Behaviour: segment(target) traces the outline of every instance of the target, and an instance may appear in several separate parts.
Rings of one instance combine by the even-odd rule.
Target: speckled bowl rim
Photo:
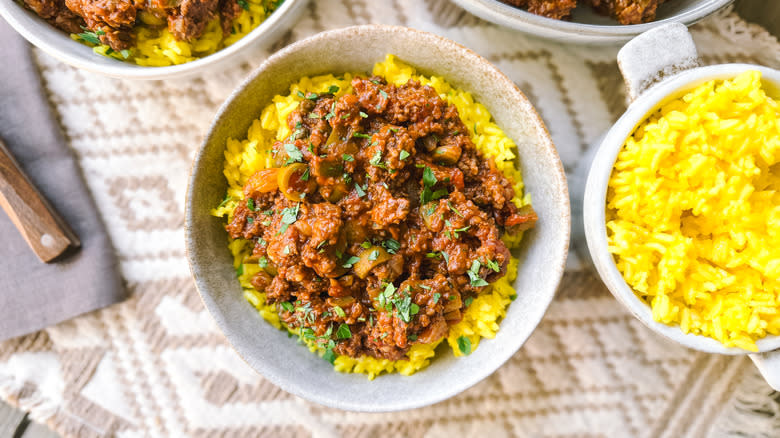
[[[26,9],[12,0],[2,0],[0,4],[0,15],[12,28],[29,42],[48,54],[69,65],[94,73],[116,78],[150,80],[166,79],[192,75],[240,55],[240,53],[254,45],[268,43],[274,34],[281,35],[284,25],[295,19],[309,0],[285,0],[280,7],[258,26],[233,44],[205,57],[183,64],[160,67],[142,66],[118,60],[108,60],[93,52],[87,56],[80,54],[85,48],[91,52],[91,48],[74,41],[66,41],[58,37],[66,34],[44,21],[33,12]],[[43,34],[35,33],[32,22],[41,23],[52,28]],[[96,59],[90,59],[93,55]]]
[[[358,412],[391,412],[417,408],[440,402],[456,395],[480,382],[497,370],[519,350],[539,325],[554,298],[564,272],[568,253],[571,225],[571,213],[565,172],[548,130],[538,113],[527,98],[511,80],[484,58],[467,48],[446,38],[430,33],[406,27],[374,24],[348,27],[319,33],[286,47],[267,59],[236,88],[219,109],[201,146],[194,157],[186,194],[185,215],[185,236],[187,257],[200,297],[219,328],[227,339],[228,343],[249,366],[285,391],[322,405]],[[471,65],[480,64],[493,75],[493,79],[501,82],[507,93],[514,93],[516,98],[528,103],[530,110],[528,114],[538,126],[540,153],[545,152],[549,161],[556,164],[549,170],[561,184],[557,191],[560,195],[558,208],[561,212],[563,247],[552,249],[562,254],[560,260],[548,267],[554,286],[547,297],[543,311],[526,324],[532,327],[525,338],[514,340],[515,345],[507,349],[510,353],[496,359],[466,380],[457,381],[432,393],[429,397],[390,403],[376,403],[370,406],[360,405],[326,394],[300,382],[289,380],[276,371],[275,367],[260,363],[253,366],[242,349],[231,342],[227,321],[219,314],[216,303],[199,274],[199,262],[194,256],[193,212],[190,201],[195,190],[194,182],[211,133],[227,113],[234,99],[241,94],[250,83],[260,79],[268,68],[279,60],[294,54],[299,48],[322,39],[337,39],[342,36],[363,32],[380,32],[389,33],[402,32],[414,34],[422,43],[447,45],[472,61]],[[425,373],[425,368],[417,373]],[[396,53],[401,58],[403,53]]]
[[[470,5],[474,7],[479,7],[492,17],[489,21],[518,30],[535,34],[534,27],[541,29],[547,29],[557,32],[591,37],[630,38],[664,23],[679,22],[689,25],[705,18],[733,2],[735,0],[705,0],[691,10],[663,19],[647,23],[631,25],[600,25],[570,22],[543,17],[503,3],[497,0],[452,0],[466,9]]]

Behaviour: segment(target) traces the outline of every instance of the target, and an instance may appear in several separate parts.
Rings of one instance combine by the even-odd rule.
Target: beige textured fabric
[[[133,294],[128,301],[26,337],[0,343],[0,395],[68,437],[118,436],[126,438],[152,436],[192,437],[253,436],[292,437],[379,436],[438,437],[470,436],[645,437],[721,436],[736,432],[777,437],[780,406],[747,359],[701,354],[667,342],[650,332],[624,310],[591,274],[579,271],[579,262],[573,256],[559,294],[539,328],[521,351],[487,380],[449,401],[414,411],[386,414],[349,413],[318,406],[284,393],[248,368],[225,342],[201,304],[190,279],[183,246],[182,224],[184,193],[190,159],[219,103],[253,66],[244,65],[217,76],[167,82],[120,82],[75,70],[38,51],[37,56],[46,87],[119,253],[122,271]],[[483,54],[514,79],[537,106],[553,136],[567,169],[572,171],[583,149],[624,110],[622,84],[615,62],[616,48],[575,48],[539,41],[477,20],[444,0],[334,0],[313,2],[296,29],[283,35],[276,47],[328,28],[374,22],[403,24],[448,36]],[[694,37],[706,63],[745,61],[780,67],[780,45],[760,28],[750,27],[727,10],[694,27]]]

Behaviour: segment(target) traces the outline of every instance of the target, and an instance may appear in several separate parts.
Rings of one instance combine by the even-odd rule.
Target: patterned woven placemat
[[[542,323],[523,349],[488,379],[455,398],[427,408],[392,414],[351,413],[314,405],[283,392],[248,368],[231,350],[203,308],[189,275],[183,247],[183,203],[189,163],[215,110],[229,92],[254,65],[242,65],[218,75],[165,82],[120,81],[91,75],[36,52],[44,83],[119,254],[123,274],[133,295],[128,301],[23,338],[0,343],[0,395],[65,436],[173,437],[266,436],[280,437],[391,436],[417,437],[490,436],[496,438],[516,436],[668,436],[779,435],[780,403],[746,358],[706,355],[671,344],[650,332],[622,308],[572,255],[559,294]],[[625,108],[622,82],[615,63],[616,48],[567,47],[534,39],[478,20],[444,0],[315,0],[297,27],[281,36],[274,49],[324,29],[376,22],[407,25],[445,35],[470,47],[504,70],[535,103],[550,130],[567,170],[572,171],[586,145],[604,131]],[[693,33],[705,63],[748,62],[780,67],[780,44],[760,28],[747,24],[726,10],[693,27]]]

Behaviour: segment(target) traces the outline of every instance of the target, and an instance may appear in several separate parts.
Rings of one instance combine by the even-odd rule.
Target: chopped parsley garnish
[[[434,174],[431,168],[427,166],[424,166],[423,173],[423,183],[424,187],[420,195],[420,201],[421,205],[427,204],[429,202],[433,200],[433,194],[431,188],[437,183],[437,179]]]
[[[342,266],[347,269],[352,267],[354,264],[360,260],[360,258],[356,256],[351,256]]]
[[[286,165],[296,162],[301,162],[303,159],[303,155],[299,149],[293,144],[289,143],[285,143],[284,146],[285,151],[289,157],[285,164]]]
[[[99,37],[106,34],[101,28],[95,31],[89,31],[87,27],[81,26],[81,27],[85,32],[77,34],[77,36],[86,42],[97,45],[101,44]]]
[[[354,161],[354,157],[352,155],[348,154],[342,154],[342,159],[347,162],[351,162]]]
[[[361,245],[362,248],[367,249],[371,247],[371,243],[368,241],[364,241]]]
[[[308,117],[312,119],[319,119],[320,117],[321,116],[317,114],[312,112],[313,113],[309,113]]]
[[[340,89],[340,87],[336,85],[330,85],[327,91],[328,94],[336,94]]]
[[[370,135],[363,133],[355,132],[354,134],[353,132],[353,137],[358,138],[363,138],[370,139],[371,137]]]
[[[366,195],[365,189],[360,186],[359,184],[355,183],[354,187],[358,197],[362,197]]]
[[[297,95],[301,98],[305,98],[305,96],[303,92],[299,90],[297,93]]]
[[[517,294],[513,294],[509,296],[510,300],[512,301],[516,300],[517,296]]]
[[[334,364],[336,358],[336,354],[334,353],[332,348],[328,348],[323,355],[322,358],[329,362],[329,363]]]
[[[407,338],[410,341],[416,341],[418,339],[418,335],[414,334],[410,334],[412,335],[408,335]]]
[[[441,294],[439,293],[434,293],[433,296],[433,303],[436,304],[440,300]]]
[[[379,255],[379,251],[377,250],[373,250],[368,256],[368,260],[373,261],[377,260],[377,259]]]
[[[464,216],[452,205],[450,201],[447,201],[447,205],[449,209],[459,216],[463,218]]]
[[[343,309],[339,306],[335,306],[333,309],[335,314],[342,318],[344,318],[346,315]]]
[[[247,208],[252,211],[257,211],[255,206],[255,202],[253,198],[248,198],[247,201]]]
[[[267,244],[267,242],[261,237],[257,239],[257,244],[261,246],[266,246]]]
[[[307,167],[303,174],[301,175],[300,180],[303,181],[308,181],[310,176],[310,169]]]
[[[443,251],[441,251],[441,254],[445,261],[446,265],[450,264],[449,263],[449,256],[447,252]]]
[[[367,118],[368,116],[367,114],[361,111],[360,110],[359,114],[361,118]]]
[[[391,238],[384,241],[383,241],[381,245],[391,254],[395,254],[400,248],[401,247],[400,243],[396,240]]]
[[[221,208],[225,206],[232,198],[229,194],[226,193],[225,197],[221,202],[218,207],[219,208]]]
[[[381,96],[385,99],[388,99],[389,97],[387,93],[384,90],[380,89],[379,88],[379,92]]]
[[[382,152],[379,148],[377,150],[372,157],[369,162],[373,166],[382,168],[387,169],[387,166],[383,163],[381,162],[382,156]]]
[[[305,97],[308,99],[311,100],[315,100],[320,96],[316,93],[311,93]]]
[[[471,352],[471,343],[470,339],[466,336],[461,336],[457,339],[457,343],[460,351],[465,355],[469,355]]]
[[[290,225],[296,222],[300,204],[299,202],[294,208],[286,208],[282,210],[281,215],[281,220],[282,226],[279,231],[279,235],[283,233],[287,230]]]
[[[411,321],[411,317],[415,315],[419,312],[419,306],[411,301],[411,297],[409,293],[405,293],[402,298],[397,297],[394,299],[392,301],[395,306],[399,316],[404,323],[409,323]]]
[[[452,229],[452,235],[456,239],[460,238],[458,233],[463,232],[464,232],[470,229],[470,225],[468,225],[460,228],[456,228]],[[452,228],[453,226],[450,222],[449,220],[445,220],[445,225],[448,227]],[[449,238],[451,238],[450,235],[450,231],[446,231],[444,234]]]
[[[433,252],[428,252],[430,253],[426,253],[426,257],[429,258],[437,258],[441,255],[439,253]]]
[[[283,252],[285,255],[289,255],[291,250],[290,246],[288,245],[284,247]]]
[[[479,261],[475,259],[467,273],[470,279],[471,286],[480,287],[489,285],[486,281],[479,276],[479,272],[481,265]]]
[[[500,272],[500,267],[498,263],[496,261],[488,259],[485,264],[487,267],[491,269],[495,272]]]
[[[246,0],[238,0],[237,2],[242,9],[248,11],[249,9],[249,5]]]
[[[468,297],[464,302],[465,307],[469,307],[473,301],[475,299],[472,297]]]
[[[404,160],[410,156],[410,153],[405,150],[401,150],[401,151],[399,154],[399,160],[403,161]]]
[[[349,327],[350,326],[345,323],[341,323],[343,324],[340,324],[337,330],[336,335],[338,339],[348,339],[352,337],[352,335],[351,331]]]
[[[389,283],[382,292],[379,293],[377,298],[380,308],[383,308],[388,311],[392,310],[392,301],[394,294],[396,290],[395,286],[391,283]]]
[[[478,124],[474,123],[473,128],[474,134],[477,135],[477,125]]]
[[[265,269],[268,265],[268,260],[265,256],[261,256],[258,261],[258,266],[263,269]]]
[[[285,310],[289,312],[293,312],[294,311],[294,307],[292,303],[288,302],[282,302],[281,305]]]
[[[251,217],[247,217],[247,225],[250,225],[254,223],[254,218],[250,216]]]
[[[274,213],[273,209],[270,208],[266,210],[261,214],[268,216],[272,216]]]
[[[242,263],[236,270],[236,276],[239,277],[243,275],[244,271],[244,266]]]

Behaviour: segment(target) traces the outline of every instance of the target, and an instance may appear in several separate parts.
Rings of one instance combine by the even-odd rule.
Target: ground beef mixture
[[[236,207],[232,220],[226,227],[231,238],[253,240],[253,255],[264,269],[252,279],[253,286],[275,304],[282,321],[292,328],[299,328],[302,338],[319,343],[331,354],[401,359],[414,343],[432,343],[444,337],[473,299],[504,274],[511,254],[499,236],[532,227],[537,217],[529,207],[518,209],[511,201],[515,194],[511,182],[496,169],[494,161],[478,154],[455,107],[444,102],[433,89],[413,80],[399,87],[385,83],[381,77],[353,79],[353,93],[334,98],[335,88],[324,94],[308,94],[287,120],[292,136],[272,146],[278,167],[256,172],[244,187],[245,200]]]
[[[167,26],[176,39],[182,41],[190,41],[203,35],[206,25],[219,14],[224,34],[229,34],[233,21],[241,11],[241,0],[182,0],[178,1],[158,0],[135,1],[131,0],[22,0],[27,7],[55,26],[69,33],[89,32],[91,41],[97,40],[117,51],[131,48],[134,44],[132,29],[141,17],[149,25]]]
[[[597,13],[613,17],[622,25],[637,24],[654,21],[657,7],[667,0],[579,0],[579,2],[592,6]],[[578,0],[499,0],[505,3],[523,8],[532,13],[554,19],[566,19],[570,18],[571,11],[578,5]]]

